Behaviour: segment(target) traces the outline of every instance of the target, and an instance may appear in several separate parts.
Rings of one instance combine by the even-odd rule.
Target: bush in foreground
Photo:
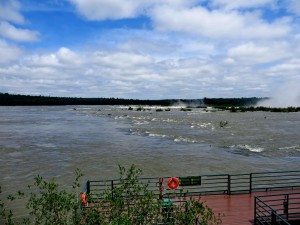
[[[147,183],[143,183],[138,179],[142,172],[133,165],[127,169],[120,166],[120,183],[112,190],[107,190],[97,197],[97,201],[90,200],[89,207],[83,207],[78,197],[79,180],[82,175],[79,170],[76,170],[76,177],[71,191],[61,190],[58,185],[54,180],[46,181],[40,176],[35,177],[34,185],[30,188],[28,194],[20,192],[15,196],[11,195],[7,197],[7,201],[13,201],[17,198],[22,198],[27,196],[28,200],[26,205],[30,215],[17,223],[12,210],[8,209],[0,197],[0,214],[1,218],[0,222],[7,225],[23,224],[48,225],[74,225],[78,224],[129,225],[158,224],[179,224],[186,225],[191,224],[212,225],[221,223],[219,217],[214,215],[211,209],[204,204],[196,200],[190,199],[182,201],[179,204],[160,200],[149,188]]]

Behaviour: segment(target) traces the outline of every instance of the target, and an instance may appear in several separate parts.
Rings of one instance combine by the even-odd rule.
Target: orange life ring
[[[176,189],[179,185],[179,179],[175,177],[172,177],[168,179],[168,185],[170,189]]]
[[[80,195],[82,205],[87,206],[88,204],[87,198],[85,197],[87,197],[85,192],[81,193],[81,197]]]

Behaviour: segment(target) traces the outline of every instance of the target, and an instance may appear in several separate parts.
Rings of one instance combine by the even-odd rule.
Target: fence
[[[167,180],[169,178],[139,178],[141,182],[147,183],[149,189],[158,195],[163,194],[171,196],[187,196],[211,194],[229,194],[227,195],[238,193],[250,193],[260,191],[295,189],[300,188],[300,171],[283,171],[279,172],[264,172],[244,174],[229,174],[207,175],[183,177],[179,177],[180,182],[179,187],[175,190],[168,189]],[[87,181],[83,191],[90,195],[95,201],[105,190],[112,190],[119,185],[120,181],[116,179],[112,180],[91,180]],[[163,193],[160,192],[162,185],[163,187]]]
[[[254,221],[254,225],[284,225],[299,224],[300,220],[300,193],[289,193],[287,194],[281,194],[262,196],[256,196],[255,198]]]

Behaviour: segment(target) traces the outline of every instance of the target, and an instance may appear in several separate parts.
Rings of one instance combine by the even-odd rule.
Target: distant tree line
[[[221,107],[232,106],[254,106],[258,102],[267,98],[255,98],[257,97],[249,98],[215,98],[193,99],[173,99],[151,100],[128,99],[116,98],[87,98],[65,97],[36,96],[2,93],[0,93],[0,105],[5,106],[27,106],[50,105],[152,105],[169,106],[179,104],[184,104],[188,106],[198,107],[205,106],[217,106]]]
[[[57,97],[39,96],[21,95],[4,93],[0,93],[0,105],[5,106],[27,106],[50,105],[170,105],[170,100],[142,100],[132,99],[110,98],[86,98],[64,97]]]
[[[269,98],[262,98],[253,97],[249,98],[205,98],[203,99],[203,103],[206,105],[218,107],[238,106],[255,106],[260,101],[268,99]]]
[[[272,112],[287,112],[285,113],[292,112],[300,112],[300,107],[288,107],[284,108],[270,107],[265,107],[261,106],[257,107],[250,106],[252,107],[236,107],[233,106],[229,107],[225,107],[225,110],[229,110],[231,112],[246,112],[248,111],[253,112],[257,111]],[[223,107],[222,109],[224,109]]]

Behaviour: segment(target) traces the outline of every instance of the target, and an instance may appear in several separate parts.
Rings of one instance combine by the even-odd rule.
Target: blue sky
[[[299,99],[300,67],[300,0],[149,0],[21,0],[0,0],[0,92],[37,95],[92,97],[108,97],[152,99],[178,98],[280,96]]]

